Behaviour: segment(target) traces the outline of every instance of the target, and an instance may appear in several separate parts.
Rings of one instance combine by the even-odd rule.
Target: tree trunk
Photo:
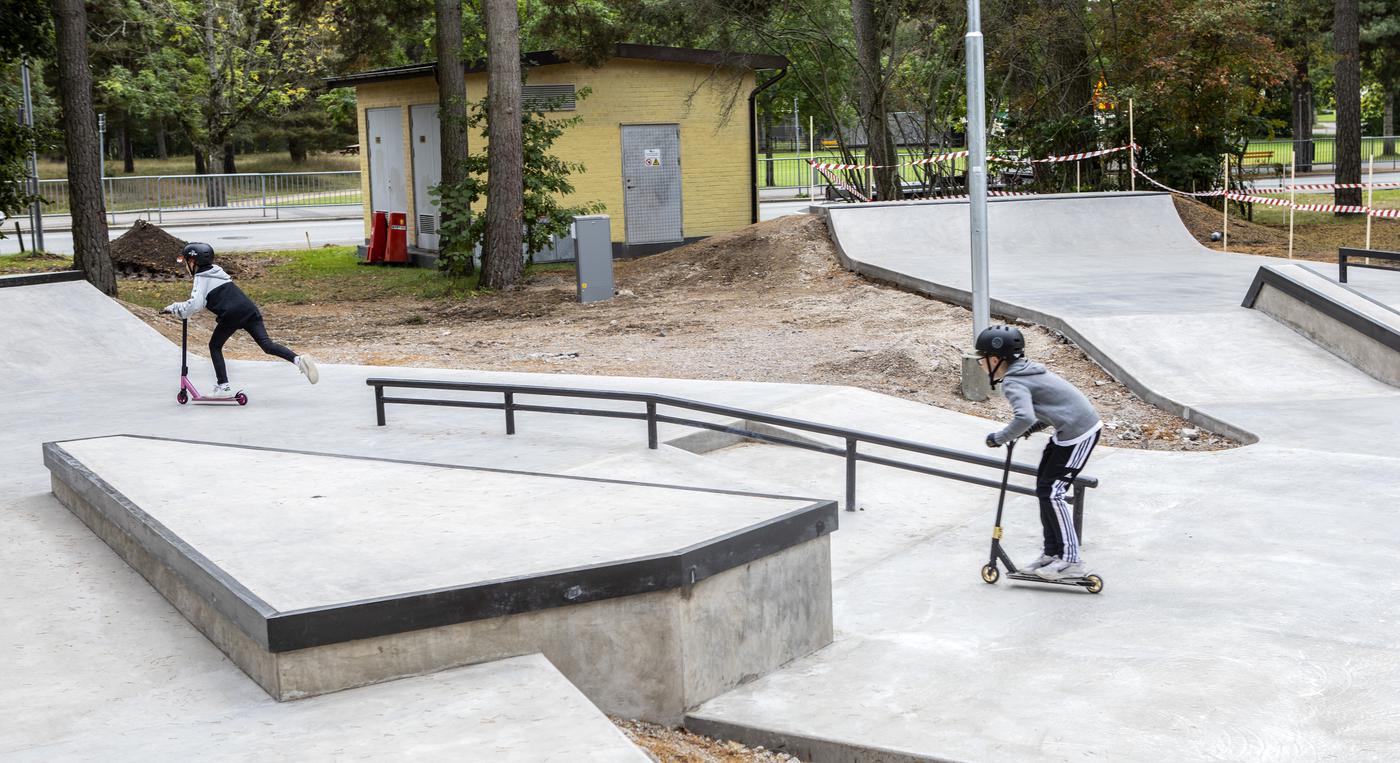
[[[169,158],[169,154],[166,137],[166,128],[163,119],[158,119],[154,122],[157,153],[160,160],[165,160]]]
[[[222,168],[223,174],[234,174],[237,172],[236,165],[234,144],[231,140],[223,144]]]
[[[121,146],[124,174],[134,174],[134,151],[131,136],[132,128],[129,114],[123,114],[120,127],[120,134],[119,138]]]
[[[1385,91],[1384,98],[1382,131],[1386,139],[1383,145],[1383,153],[1387,156],[1394,156],[1396,152],[1395,141],[1392,137],[1394,133],[1394,122],[1395,100],[1394,85],[1388,85]]]
[[[491,289],[505,289],[517,286],[523,278],[523,135],[521,117],[521,81],[518,7],[515,0],[484,0],[488,54],[488,125],[489,129],[486,245],[484,249],[481,285]]]
[[[1359,54],[1359,19],[1358,0],[1335,0],[1334,33],[1336,60],[1334,74],[1337,107],[1336,114],[1336,183],[1341,184],[1361,183],[1360,63]],[[1335,203],[1339,205],[1362,205],[1362,190],[1358,188],[1338,188],[1335,192]]]
[[[87,46],[87,20],[83,0],[53,0],[52,8],[55,24],[56,53],[66,149],[75,265],[89,282],[104,293],[115,297],[117,289],[110,257],[95,119],[92,104],[92,85]]]
[[[301,164],[306,162],[308,153],[305,139],[298,135],[293,135],[288,137],[287,141],[289,154],[291,162],[295,164]]]
[[[1313,119],[1315,114],[1313,104],[1313,84],[1309,74],[1310,58],[1305,52],[1295,63],[1294,71],[1291,82],[1292,103],[1291,108],[1291,129],[1293,140],[1293,148],[1297,171],[1311,171],[1314,153],[1312,138]]]
[[[884,86],[881,63],[882,49],[872,0],[851,0],[853,27],[856,43],[858,79],[860,91],[859,106],[866,135],[866,162],[883,167],[872,171],[878,196],[881,200],[900,199],[897,168],[893,167],[894,150],[889,134]]]
[[[204,147],[197,144],[193,146],[195,170],[195,175],[204,175],[208,173],[208,166]]]
[[[461,57],[463,44],[460,0],[436,0],[436,34],[437,70],[440,134],[441,182],[444,187],[456,187],[467,179],[466,165],[469,149],[465,77]],[[439,233],[439,247],[445,250],[456,244],[446,230]],[[470,274],[472,266],[468,259],[466,273]],[[470,210],[460,210],[464,214]]]

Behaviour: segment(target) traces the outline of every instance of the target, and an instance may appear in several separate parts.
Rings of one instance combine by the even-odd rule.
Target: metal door
[[[374,211],[407,213],[403,140],[402,110],[398,107],[369,109],[366,113],[370,176],[371,206]]]
[[[439,108],[437,104],[411,106],[410,112],[412,143],[414,198],[417,246],[424,249],[437,250],[439,245],[439,215],[438,204],[429,191],[441,182],[441,169]]]
[[[674,124],[653,125],[621,125],[622,165],[626,242],[631,245],[683,241],[679,126]]]

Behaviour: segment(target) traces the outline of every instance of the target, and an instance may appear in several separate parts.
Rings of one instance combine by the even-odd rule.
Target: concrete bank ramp
[[[1281,436],[1293,445],[1373,452],[1339,424],[1369,406],[1366,417],[1400,423],[1400,398],[1396,389],[1369,376],[1264,314],[1241,307],[1240,301],[1261,265],[1288,265],[1287,260],[1214,251],[1198,244],[1183,227],[1169,194],[1119,193],[996,199],[989,203],[992,312],[1039,323],[1063,332],[1139,396],[1208,429],[1250,443],[1262,437]],[[967,202],[940,201],[825,207],[832,235],[847,265],[862,274],[957,304],[971,301]]]
[[[1306,266],[1261,266],[1243,302],[1244,307],[1257,309],[1281,322],[1371,376],[1390,385],[1400,386],[1400,312],[1328,278]]]

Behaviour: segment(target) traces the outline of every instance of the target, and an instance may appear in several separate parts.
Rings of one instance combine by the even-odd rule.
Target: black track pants
[[[271,340],[266,330],[263,320],[259,317],[255,317],[241,323],[221,323],[217,324],[209,343],[210,356],[215,369],[217,382],[225,385],[228,381],[226,366],[222,351],[224,345],[230,337],[240,329],[245,330],[265,353],[279,357],[289,362],[294,362],[296,355],[289,349]]]
[[[1079,562],[1079,541],[1073,519],[1073,509],[1065,497],[1074,477],[1082,470],[1098,441],[1100,432],[1096,433],[1074,445],[1059,445],[1052,441],[1046,445],[1038,470],[1036,491],[1039,498],[1044,539],[1044,553],[1072,563]]]

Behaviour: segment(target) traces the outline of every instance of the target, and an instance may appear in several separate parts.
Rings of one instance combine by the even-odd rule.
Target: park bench
[[[1274,159],[1274,153],[1270,151],[1248,151],[1243,154],[1241,165],[1243,170],[1247,172],[1251,170],[1266,170],[1282,175],[1283,171],[1282,163]]]

